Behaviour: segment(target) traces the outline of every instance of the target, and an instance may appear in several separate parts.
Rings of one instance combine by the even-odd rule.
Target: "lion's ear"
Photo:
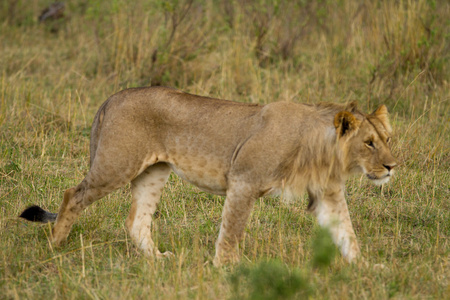
[[[388,117],[388,111],[386,106],[385,105],[381,105],[378,109],[373,112],[372,115],[379,119],[388,132],[391,133],[392,131],[392,130]]]
[[[334,120],[334,125],[336,129],[336,132],[339,137],[341,137],[352,132],[353,132],[358,129],[361,122],[351,113],[347,111],[343,111],[336,114]]]
[[[357,101],[353,101],[349,103],[348,103],[345,109],[347,111],[352,112],[352,113],[357,111],[358,107],[358,103]]]

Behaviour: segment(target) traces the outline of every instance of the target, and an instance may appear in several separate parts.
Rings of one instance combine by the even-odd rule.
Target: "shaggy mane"
[[[284,182],[285,193],[288,198],[293,198],[297,196],[301,196],[306,190],[316,190],[326,185],[330,178],[341,178],[346,175],[343,165],[343,158],[342,151],[338,146],[338,142],[336,132],[334,125],[334,118],[336,114],[342,111],[347,111],[351,112],[359,119],[365,119],[365,114],[358,110],[356,101],[346,104],[322,103],[307,105],[314,109],[312,115],[308,117],[306,121],[314,122],[314,126],[310,126],[305,129],[300,129],[298,142],[297,146],[278,167],[274,172],[276,179]]]

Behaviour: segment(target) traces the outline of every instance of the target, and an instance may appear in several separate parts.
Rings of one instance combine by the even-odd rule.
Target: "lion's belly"
[[[205,191],[218,195],[226,195],[226,179],[224,173],[219,170],[222,170],[218,164],[213,164],[209,167],[202,166],[193,164],[179,163],[171,163],[171,168],[178,176]]]

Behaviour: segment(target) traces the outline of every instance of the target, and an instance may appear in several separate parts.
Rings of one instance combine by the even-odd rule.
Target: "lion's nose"
[[[394,168],[397,164],[395,163],[391,163],[389,164],[383,164],[384,167],[389,171]]]

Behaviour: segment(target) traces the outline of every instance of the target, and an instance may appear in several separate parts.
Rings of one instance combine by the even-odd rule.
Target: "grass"
[[[304,1],[287,3],[268,1],[133,1],[72,1],[66,5],[66,18],[42,23],[36,21],[40,11],[49,2],[38,0],[22,1],[8,0],[0,4],[0,206],[0,299],[30,298],[178,298],[215,299],[276,297],[341,299],[430,298],[450,298],[449,234],[450,230],[450,128],[449,57],[450,5],[445,1]],[[256,203],[241,246],[242,263],[218,269],[211,265],[224,199],[203,192],[172,175],[164,191],[155,221],[154,236],[160,249],[175,252],[175,258],[163,261],[146,260],[129,239],[123,224],[130,207],[129,189],[122,189],[93,204],[75,224],[66,244],[55,250],[48,241],[50,227],[26,223],[16,217],[27,205],[36,204],[57,212],[64,190],[80,182],[88,170],[89,130],[96,110],[108,96],[124,88],[145,85],[166,85],[194,93],[246,102],[268,103],[275,101],[313,102],[326,101],[343,102],[356,100],[364,111],[370,111],[383,103],[388,106],[395,133],[393,151],[400,163],[396,177],[381,189],[360,178],[352,178],[347,184],[347,198],[352,219],[367,264],[347,265],[338,253],[334,258],[313,249],[331,247],[313,217],[305,212],[305,198],[288,205],[275,198],[262,199]],[[372,268],[378,262],[386,265],[383,270]],[[261,284],[267,288],[261,297]]]

